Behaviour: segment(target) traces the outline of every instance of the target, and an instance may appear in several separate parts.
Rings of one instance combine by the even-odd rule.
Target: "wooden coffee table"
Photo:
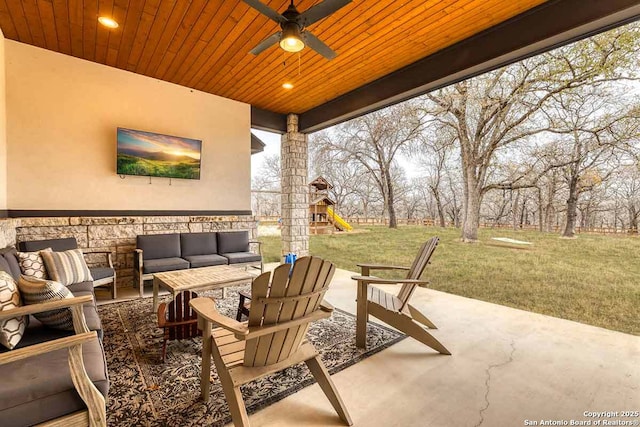
[[[239,267],[228,265],[206,267],[158,273],[153,274],[153,312],[157,312],[159,303],[158,298],[160,285],[170,291],[174,297],[180,292],[186,290],[210,290],[224,288],[228,286],[240,285],[252,281],[255,276],[247,272],[244,267]]]

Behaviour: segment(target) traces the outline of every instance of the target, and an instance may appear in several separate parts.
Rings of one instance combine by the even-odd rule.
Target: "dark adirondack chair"
[[[197,314],[188,303],[199,296],[193,291],[184,291],[176,295],[175,299],[168,303],[161,303],[158,308],[158,326],[164,329],[163,345],[162,350],[162,361],[165,362],[167,342],[169,340],[179,340],[192,338],[201,334],[197,325]]]

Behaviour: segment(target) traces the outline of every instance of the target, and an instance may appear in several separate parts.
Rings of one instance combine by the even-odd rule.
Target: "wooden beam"
[[[397,103],[520,60],[636,20],[640,17],[640,0],[552,0],[522,14],[429,56],[301,114],[299,120],[301,132],[310,133]]]
[[[281,114],[251,106],[251,127],[255,129],[262,130],[284,134],[287,130],[287,119],[285,114]]]

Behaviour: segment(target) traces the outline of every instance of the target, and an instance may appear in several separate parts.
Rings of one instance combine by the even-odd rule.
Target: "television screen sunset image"
[[[202,141],[192,139],[121,128],[117,129],[117,173],[121,175],[133,175],[187,179],[200,179],[201,147]]]

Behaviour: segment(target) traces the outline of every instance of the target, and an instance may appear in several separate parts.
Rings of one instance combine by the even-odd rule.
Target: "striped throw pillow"
[[[28,316],[19,316],[0,321],[0,344],[11,350],[19,343],[24,333],[28,320]],[[0,270],[0,311],[7,310],[21,306],[20,294],[14,280],[10,274]]]
[[[36,304],[51,301],[73,298],[73,294],[63,285],[56,281],[40,279],[30,276],[21,275],[18,283],[18,287],[25,305]],[[63,308],[34,314],[32,315],[46,326],[57,329],[68,330],[73,330],[73,322],[72,313],[70,308]]]
[[[67,286],[77,283],[89,281],[94,281],[86,263],[82,252],[79,248],[62,252],[56,252],[50,251],[41,253],[48,274],[50,278]]]
[[[46,268],[40,253],[51,251],[51,248],[47,248],[37,252],[17,252],[16,255],[22,274],[42,279],[47,279],[48,277]]]

